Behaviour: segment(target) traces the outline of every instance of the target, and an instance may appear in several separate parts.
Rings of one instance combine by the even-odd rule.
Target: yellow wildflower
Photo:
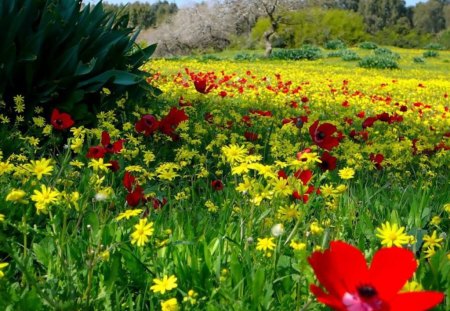
[[[169,278],[166,274],[162,279],[156,279],[158,278],[153,279],[153,281],[154,285],[149,288],[155,293],[159,293],[164,294],[168,291],[173,290],[171,289],[177,288],[177,278],[173,275],[169,276]]]

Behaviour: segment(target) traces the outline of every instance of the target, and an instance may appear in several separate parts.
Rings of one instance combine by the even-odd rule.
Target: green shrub
[[[331,40],[327,41],[324,45],[324,48],[331,50],[336,50],[345,49],[346,47],[346,45],[342,40],[338,39],[333,39],[335,40]]]
[[[381,47],[374,50],[375,55],[384,56],[397,60],[400,59],[400,55],[399,54],[394,52],[387,48]]]
[[[360,60],[361,58],[357,53],[351,50],[344,50],[341,52],[341,56],[342,60],[347,61],[353,61]]]
[[[445,48],[442,44],[438,43],[430,43],[425,46],[425,49],[430,50],[445,50]]]
[[[429,51],[425,51],[423,54],[423,57],[428,58],[435,57],[439,56],[439,53],[437,51],[431,50],[427,50]]]
[[[205,61],[203,62],[212,61],[220,61],[221,59],[221,58],[215,55],[205,54],[200,57],[200,61]]]
[[[396,60],[389,56],[385,55],[372,55],[365,57],[359,62],[359,66],[365,68],[387,69],[395,69],[399,68],[397,63]]]
[[[55,107],[69,113],[76,119],[83,122],[93,121],[96,113],[101,110],[112,108],[118,98],[127,94],[128,98],[142,99],[146,91],[159,92],[147,84],[145,80],[149,75],[139,69],[155,50],[155,44],[143,49],[133,42],[136,35],[133,28],[128,27],[128,19],[126,15],[119,18],[104,11],[102,4],[81,6],[81,1],[67,0],[49,0],[45,1],[27,0],[2,0],[0,7],[0,84],[0,99],[5,102],[4,114],[10,117],[15,117],[13,97],[19,95],[24,97],[26,106],[22,116],[29,121],[33,116],[37,106],[43,107],[45,116],[50,115],[50,111]],[[108,97],[102,96],[100,91],[106,87],[112,92]]]
[[[234,56],[234,60],[241,61],[251,61],[256,59],[256,56],[252,54],[244,53],[239,53]]]
[[[298,49],[284,49],[276,50],[272,53],[271,58],[275,59],[288,60],[300,60],[304,59],[309,60],[315,60],[323,57],[321,49],[315,46],[311,45],[305,45]]]
[[[339,50],[337,51],[333,51],[327,54],[328,59],[329,58],[338,57],[342,57],[343,51],[344,50]]]
[[[359,44],[359,48],[363,49],[372,50],[377,49],[378,47],[378,45],[376,43],[367,41],[365,42],[363,42]]]
[[[425,59],[422,57],[414,57],[413,59],[414,63],[425,63]]]

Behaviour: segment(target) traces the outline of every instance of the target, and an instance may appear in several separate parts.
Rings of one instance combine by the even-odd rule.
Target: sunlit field
[[[398,70],[362,69],[355,63],[329,57],[314,61],[287,61],[271,60],[235,61],[225,53],[210,59],[151,60],[143,69],[153,74],[147,81],[164,93],[148,99],[148,105],[136,107],[125,98],[117,102],[117,109],[98,113],[96,128],[85,127],[63,111],[54,111],[50,117],[37,110],[33,126],[25,133],[4,131],[0,167],[0,310],[327,310],[325,306],[350,307],[390,302],[391,309],[372,310],[425,310],[442,301],[435,310],[450,310],[450,249],[448,236],[450,221],[450,52],[440,51],[438,56],[417,64],[412,61],[424,51],[396,49],[401,56]],[[21,123],[0,114],[0,122],[7,128]],[[15,102],[18,114],[26,99],[17,95]],[[369,273],[363,261],[372,262]],[[102,96],[109,96],[109,89],[103,89]],[[350,282],[357,292],[349,292]]]

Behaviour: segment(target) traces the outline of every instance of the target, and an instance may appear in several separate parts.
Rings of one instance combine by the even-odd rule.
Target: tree
[[[398,20],[402,17],[407,16],[407,11],[404,0],[361,0],[359,3],[359,13],[363,16],[369,32],[373,34],[383,29],[383,28],[395,25]]]
[[[444,13],[444,7],[447,1],[430,0],[425,3],[418,3],[414,9],[414,14],[413,19],[414,27],[421,33],[430,33],[435,34],[446,28],[446,19]]]

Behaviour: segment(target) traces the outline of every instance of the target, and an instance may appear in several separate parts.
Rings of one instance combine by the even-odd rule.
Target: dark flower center
[[[60,119],[58,119],[54,122],[56,122],[56,124],[60,126],[63,125],[63,121]]]
[[[377,292],[375,288],[370,285],[362,285],[357,288],[358,293],[360,297],[367,299],[373,298],[373,297],[377,296]]]
[[[110,142],[106,147],[106,149],[113,149],[113,146]]]
[[[326,135],[324,135],[326,134],[322,132],[318,132],[316,136],[318,140],[319,139],[324,139]]]

